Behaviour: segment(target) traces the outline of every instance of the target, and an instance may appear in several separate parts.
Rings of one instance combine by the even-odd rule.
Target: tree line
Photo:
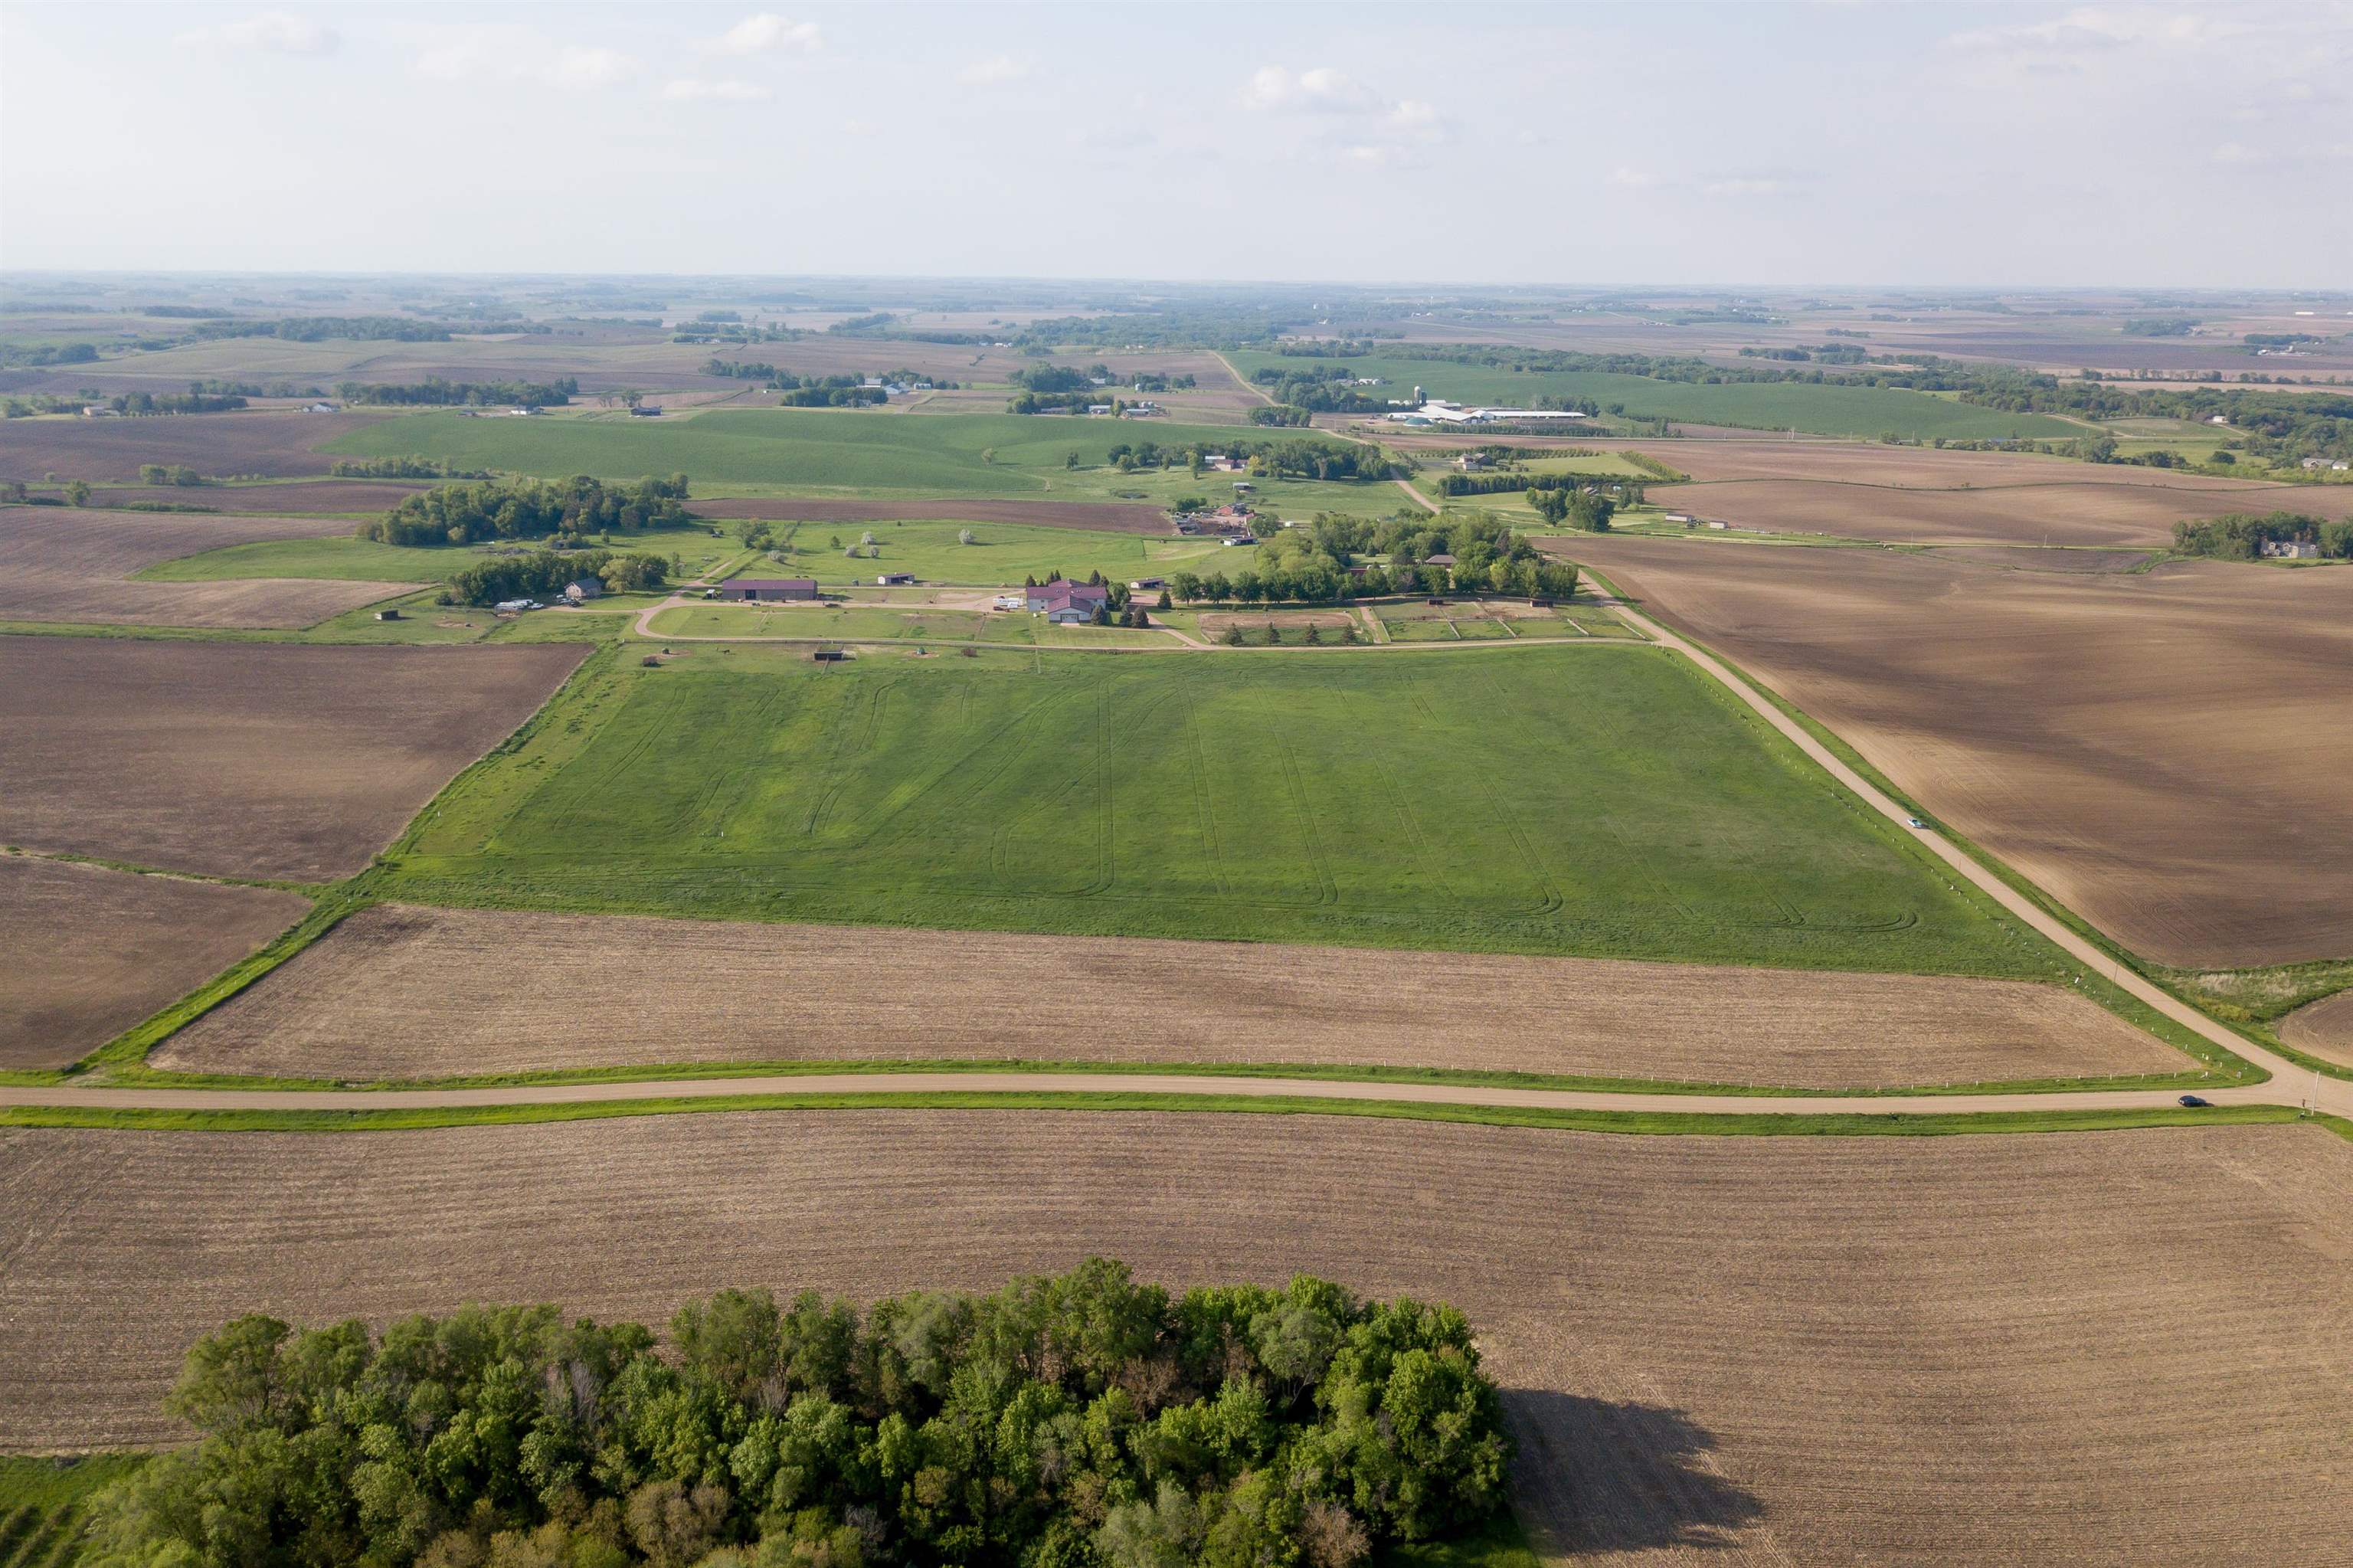
[[[203,321],[193,325],[190,336],[200,339],[265,337],[304,342],[341,339],[415,342],[445,342],[451,337],[451,323],[401,316],[375,314],[357,316],[328,315]],[[501,330],[547,332],[546,326],[517,323]]]
[[[609,483],[586,476],[559,481],[510,479],[448,484],[405,499],[384,516],[361,524],[356,536],[384,544],[414,546],[464,545],[490,539],[517,539],[689,526],[695,521],[681,505],[689,488],[683,474],[666,480],[647,477],[631,484]]]
[[[337,392],[345,402],[366,405],[409,405],[555,407],[567,405],[580,389],[576,378],[568,376],[548,383],[521,381],[457,382],[436,376],[413,384],[374,384],[348,381],[338,384]]]
[[[442,602],[488,607],[511,599],[555,596],[572,582],[595,578],[609,592],[654,591],[666,586],[671,565],[658,555],[576,549],[547,550],[481,562],[452,575],[441,598]]]
[[[1221,568],[1206,574],[1180,570],[1169,577],[1176,597],[1186,600],[1252,603],[1331,602],[1404,592],[1499,593],[1566,598],[1576,592],[1578,568],[1544,556],[1531,544],[1488,513],[1447,512],[1435,518],[1421,514],[1379,520],[1319,513],[1306,528],[1273,529],[1262,539],[1251,563],[1229,577]],[[1356,568],[1359,557],[1387,558]],[[1431,565],[1433,556],[1453,558]]]
[[[1502,1507],[1511,1445],[1466,1319],[1450,1306],[1365,1300],[1320,1279],[1169,1291],[1135,1281],[1124,1265],[1094,1258],[1061,1277],[1019,1278],[989,1296],[913,1291],[858,1308],[807,1290],[785,1302],[763,1289],[726,1289],[674,1313],[666,1347],[638,1323],[565,1322],[554,1307],[466,1307],[448,1316],[298,1330],[266,1316],[241,1317],[192,1348],[165,1408],[201,1434],[97,1496],[88,1565],[237,1564],[374,1568],[855,1568],[897,1563],[1015,1568],[1355,1568],[1398,1542],[1441,1542],[1479,1529]]]
[[[2323,558],[2353,559],[2353,521],[2327,519],[2281,510],[2263,514],[2231,514],[2200,521],[2176,523],[2174,533],[2174,550],[2185,554],[2222,558],[2250,560],[2260,557],[2264,544],[2303,543],[2315,546]]]
[[[112,396],[103,402],[117,414],[134,416],[195,414],[231,411],[248,408],[248,399],[242,395],[223,395],[197,392],[184,394],[160,394],[142,391]]]
[[[339,459],[331,463],[330,472],[332,477],[385,479],[443,479],[487,480],[493,477],[489,471],[462,469],[440,460],[414,455],[404,455],[359,460]]]

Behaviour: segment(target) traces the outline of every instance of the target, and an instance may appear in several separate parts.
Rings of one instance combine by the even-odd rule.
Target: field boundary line
[[[2304,1117],[2291,1107],[2257,1104],[2193,1113],[2171,1106],[2116,1109],[1902,1113],[1694,1114],[1687,1111],[1524,1107],[1290,1095],[1248,1096],[1168,1094],[1151,1090],[1079,1093],[1060,1090],[1001,1093],[949,1089],[903,1094],[824,1091],[412,1108],[299,1110],[60,1105],[0,1107],[0,1127],[174,1131],[356,1133],[571,1121],[647,1115],[766,1111],[888,1110],[1038,1110],[1342,1116],[1627,1135],[1778,1137],[2008,1135],[2304,1123],[2353,1142],[2353,1123],[2334,1116]]]

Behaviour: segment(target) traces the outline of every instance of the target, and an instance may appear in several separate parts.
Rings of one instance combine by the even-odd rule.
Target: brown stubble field
[[[692,1061],[1029,1060],[1173,1064],[1260,1063],[1432,1067],[1832,1088],[2173,1072],[2187,1059],[2073,993],[2023,982],[1464,954],[1401,970],[1397,953],[1278,945],[754,924],[375,906],[349,916],[319,942],[166,1042],[150,1061],[171,1070],[353,1079],[424,1077]]]
[[[2353,1066],[2353,989],[2299,1008],[2280,1022],[2279,1038],[2309,1054],[2348,1066]]]
[[[415,583],[290,578],[142,583],[127,579],[145,566],[235,545],[267,540],[314,537],[344,531],[344,525],[321,518],[177,514],[52,507],[0,507],[0,620],[261,629],[306,627],[345,610],[414,590]]]
[[[108,418],[33,418],[0,421],[0,477],[37,483],[52,471],[61,480],[134,482],[142,464],[185,465],[208,477],[256,474],[270,478],[325,476],[332,460],[314,450],[332,439],[403,410],[311,415],[289,411],[250,411],[217,414]]]
[[[2353,777],[2353,726],[2343,720],[2353,672],[2353,571],[2193,562],[2119,576],[2010,571],[1936,555],[1620,536],[1549,542],[1603,572],[1650,611],[1732,660],[1837,733],[1915,799],[2135,951],[2169,966],[2247,967],[2353,955],[2353,818],[2344,810],[2345,779]]]
[[[219,875],[303,881],[337,878],[360,870],[452,776],[516,728],[587,655],[585,645],[408,648],[24,636],[0,639],[0,842]]]
[[[1766,531],[1817,533],[1905,544],[1995,544],[2107,547],[2169,545],[2175,524],[2232,513],[2285,509],[2330,517],[2353,515],[2353,486],[2237,485],[2225,488],[2051,480],[1952,489],[1844,482],[1760,480],[1651,486],[1646,499],[1660,507]]]
[[[292,893],[133,874],[23,855],[0,855],[0,951],[8,954],[9,975],[0,986],[0,1070],[64,1067],[248,954],[303,915],[309,901]]]
[[[2353,1259],[2353,1147],[2318,1128],[2284,1127],[1903,1140],[1643,1138],[1311,1117],[1016,1111],[831,1111],[665,1116],[596,1122],[348,1135],[0,1129],[0,1442],[23,1452],[165,1441],[178,1435],[156,1409],[191,1339],[248,1310],[309,1323],[448,1308],[462,1300],[554,1300],[581,1314],[660,1322],[682,1297],[726,1286],[815,1287],[860,1298],[916,1287],[976,1288],[1107,1253],[1171,1285],[1323,1274],[1365,1293],[1447,1298],[1471,1314],[1523,1444],[1522,1512],[1546,1546],[1596,1562],[2310,1563],[2353,1561],[2338,1500],[2350,1447],[2340,1393],[2353,1374],[2353,1315],[2342,1285]]]

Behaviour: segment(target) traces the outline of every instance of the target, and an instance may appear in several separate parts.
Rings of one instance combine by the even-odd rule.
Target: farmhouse
[[[602,583],[594,577],[584,577],[566,584],[562,590],[563,597],[569,602],[576,604],[601,597],[603,590]]]
[[[330,402],[317,401],[306,406],[304,412],[310,414],[331,414],[338,411],[337,406]]]
[[[1491,463],[1488,456],[1482,452],[1472,451],[1461,454],[1454,461],[1458,469],[1466,472],[1487,469]]]
[[[721,585],[722,597],[744,601],[815,600],[818,597],[818,583],[813,579],[738,579]]]
[[[1108,603],[1108,589],[1101,586],[1077,583],[1060,579],[1025,590],[1024,607],[1031,612],[1044,614],[1050,621],[1065,624],[1092,622],[1097,610]]]

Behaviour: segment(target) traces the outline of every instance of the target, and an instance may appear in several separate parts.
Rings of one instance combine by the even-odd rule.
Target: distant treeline
[[[1605,489],[1617,491],[1617,502],[1634,504],[1643,499],[1641,484],[1572,473],[1537,474],[1504,473],[1451,473],[1441,475],[1436,482],[1440,494],[1448,497],[1521,492],[1549,523],[1568,524],[1588,531],[1606,531],[1614,508],[1613,500],[1602,494]]]
[[[1170,1292],[1097,1258],[1059,1277],[1022,1277],[987,1296],[914,1291],[871,1304],[731,1288],[678,1309],[663,1345],[641,1324],[565,1320],[555,1307],[463,1307],[446,1319],[401,1318],[378,1331],[357,1320],[302,1332],[265,1316],[240,1318],[194,1346],[164,1408],[199,1438],[153,1459],[93,1505],[91,1561],[112,1564],[365,1564],[372,1568],[856,1568],[952,1563],[984,1568],[1356,1568],[1410,1542],[1442,1543],[1483,1528],[1504,1505],[1512,1444],[1469,1322],[1444,1304],[1361,1301],[1342,1287],[1303,1276],[1281,1290],[1244,1284]]]
[[[2176,523],[2173,547],[2180,553],[2222,558],[2250,560],[2259,558],[2264,544],[2303,543],[2316,546],[2322,558],[2353,559],[2353,521],[2324,519],[2281,510],[2263,514],[2232,514],[2200,521]]]
[[[359,525],[356,536],[389,545],[417,546],[470,544],[491,539],[522,539],[683,526],[693,523],[681,503],[688,494],[688,478],[679,474],[668,480],[643,478],[632,485],[610,484],[586,476],[559,481],[520,479],[450,484],[406,498],[384,517]]]
[[[533,407],[567,405],[579,390],[577,379],[568,376],[545,384],[518,381],[458,382],[434,376],[417,383],[376,384],[348,381],[338,384],[337,392],[346,402],[369,405],[515,406]]]
[[[486,480],[491,477],[490,471],[462,470],[439,460],[412,455],[358,460],[339,459],[331,463],[331,476],[343,478],[392,479],[447,479]]]
[[[450,323],[387,315],[312,316],[273,318],[243,318],[201,321],[193,328],[192,336],[206,339],[264,337],[303,342],[343,339],[417,342],[447,342],[451,334]]]
[[[229,319],[235,313],[226,309],[184,305],[151,305],[142,307],[141,313],[146,316],[159,318],[199,320]]]
[[[241,409],[248,407],[248,398],[239,395],[218,395],[206,393],[164,394],[137,392],[117,395],[103,400],[103,405],[122,415],[134,416],[210,413]]]
[[[522,556],[485,561],[460,571],[450,577],[446,596],[450,602],[484,607],[516,599],[549,597],[561,593],[567,585],[588,577],[597,580],[608,592],[655,591],[666,586],[670,565],[658,555],[591,549],[565,551],[543,550]]]

